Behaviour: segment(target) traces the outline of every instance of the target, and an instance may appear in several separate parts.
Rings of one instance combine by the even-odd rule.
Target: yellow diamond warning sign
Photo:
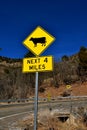
[[[29,72],[34,72],[47,71],[52,71],[53,69],[53,57],[51,56],[42,56],[42,57],[28,58],[24,58],[23,61],[23,71],[24,73]]]
[[[66,88],[69,89],[73,86],[70,85],[66,85]]]
[[[23,41],[23,43],[29,50],[30,48],[30,52],[31,50],[35,55],[39,56],[51,43],[56,39],[54,37],[41,27],[39,26]]]

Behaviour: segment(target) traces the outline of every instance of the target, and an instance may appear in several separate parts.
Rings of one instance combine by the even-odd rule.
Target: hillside
[[[49,72],[39,73],[39,95],[42,96],[47,96],[48,93],[53,93],[50,95],[55,96],[60,95],[64,92],[66,91],[66,87],[65,87],[67,84],[72,86],[72,93],[75,95],[86,95],[87,93],[87,57],[86,52],[87,54],[87,49],[85,48],[81,48],[79,52],[79,53],[69,57],[67,56],[63,56],[61,61],[58,61],[54,62],[54,68],[53,72]],[[20,59],[12,59],[4,57],[0,57],[0,99],[4,99],[21,98],[27,98],[34,95],[35,87],[35,73],[27,73],[23,74],[22,71],[22,60]]]
[[[74,96],[87,96],[87,82],[81,83],[80,82],[78,83],[71,84],[71,88],[68,90],[66,87],[66,85],[62,85],[58,88],[53,87],[55,86],[47,87],[45,92],[44,93],[40,93],[39,91],[39,96],[42,97],[48,97],[49,93],[51,97],[55,98],[55,97],[63,95],[63,93],[67,92],[70,93],[71,91],[71,95]]]

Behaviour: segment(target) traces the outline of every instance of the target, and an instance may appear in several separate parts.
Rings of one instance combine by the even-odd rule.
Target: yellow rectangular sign
[[[41,56],[43,57],[39,57],[25,58],[23,60],[23,73],[30,72],[40,72],[43,71],[41,72],[46,71],[52,71],[53,69],[53,57],[51,56]]]

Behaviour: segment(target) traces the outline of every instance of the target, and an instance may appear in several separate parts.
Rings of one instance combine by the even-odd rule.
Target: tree
[[[87,70],[87,48],[83,47],[81,47],[80,50],[79,55],[78,53],[79,59],[79,64],[81,67],[82,68]]]
[[[87,48],[86,48],[82,46],[80,49],[79,53],[78,54],[79,60],[78,73],[80,77],[82,82],[84,82],[86,78],[87,74]]]
[[[62,61],[68,61],[69,59],[69,57],[65,55],[62,57]]]

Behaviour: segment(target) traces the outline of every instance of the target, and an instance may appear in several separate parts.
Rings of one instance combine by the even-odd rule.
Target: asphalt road
[[[0,108],[0,130],[7,130],[7,128],[11,126],[12,123],[23,118],[24,117],[25,117],[31,113],[34,113],[34,104],[32,103],[22,103],[24,104],[20,104],[10,105],[11,104],[7,105],[1,105]],[[71,106],[72,107],[72,111],[75,107],[83,107],[87,108],[87,100],[80,100],[82,99],[78,100],[75,100],[71,99],[73,100],[59,101],[54,101],[39,103],[38,106],[38,110],[43,109],[43,111],[48,108],[48,110],[51,106],[52,109],[57,109],[61,111],[62,109],[62,112],[65,108],[66,109],[70,111]]]

